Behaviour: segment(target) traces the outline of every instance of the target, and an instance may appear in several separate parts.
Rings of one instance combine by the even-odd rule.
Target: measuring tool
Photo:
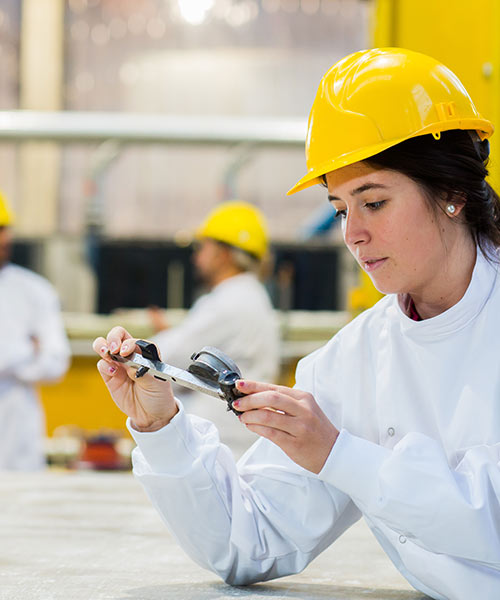
[[[126,357],[114,354],[108,355],[114,360],[132,368],[136,369],[136,378],[143,377],[147,372],[155,378],[164,381],[168,380],[183,386],[223,400],[227,403],[227,410],[238,415],[242,414],[233,407],[233,401],[244,395],[237,390],[235,384],[237,380],[242,378],[239,368],[232,360],[221,351],[214,347],[206,346],[191,356],[192,364],[185,370],[163,363],[160,359],[156,346],[152,343],[142,340],[135,340],[142,353],[135,352]]]

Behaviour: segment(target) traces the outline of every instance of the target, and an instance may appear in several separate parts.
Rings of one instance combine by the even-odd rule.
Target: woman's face
[[[360,162],[327,174],[326,178],[330,200],[342,221],[342,229],[345,243],[361,267],[368,273],[376,288],[383,293],[407,293],[419,295],[430,289],[437,291],[449,254],[455,246],[459,229],[462,236],[464,228],[456,226],[449,217],[440,210],[431,210],[422,189],[412,180],[399,172],[375,168]],[[461,211],[458,205],[455,216]]]

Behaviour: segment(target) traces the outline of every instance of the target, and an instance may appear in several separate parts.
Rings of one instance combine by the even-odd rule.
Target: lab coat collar
[[[479,315],[491,295],[496,282],[499,266],[487,260],[478,247],[476,255],[476,261],[470,283],[464,295],[459,302],[444,312],[434,317],[420,321],[413,321],[402,309],[397,295],[394,295],[391,310],[399,323],[402,333],[417,340],[425,340],[442,338],[455,332],[466,326]]]
[[[243,272],[223,280],[215,286],[214,286],[213,290],[221,291],[231,287],[239,285],[247,281],[255,281],[256,277],[253,273],[249,272]]]

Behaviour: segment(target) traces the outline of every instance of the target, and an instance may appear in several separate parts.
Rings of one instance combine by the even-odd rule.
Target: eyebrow
[[[372,183],[368,182],[368,183],[362,185],[355,189],[350,192],[351,196],[355,196],[360,194],[368,190],[377,189],[386,189],[389,187],[385,185],[377,183]],[[328,201],[340,201],[340,198],[329,194],[328,197]]]

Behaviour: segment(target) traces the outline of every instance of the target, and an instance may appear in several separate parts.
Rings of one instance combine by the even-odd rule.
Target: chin
[[[400,285],[395,282],[391,282],[379,280],[374,280],[372,277],[371,280],[375,288],[381,293],[385,295],[402,293],[403,291]]]

